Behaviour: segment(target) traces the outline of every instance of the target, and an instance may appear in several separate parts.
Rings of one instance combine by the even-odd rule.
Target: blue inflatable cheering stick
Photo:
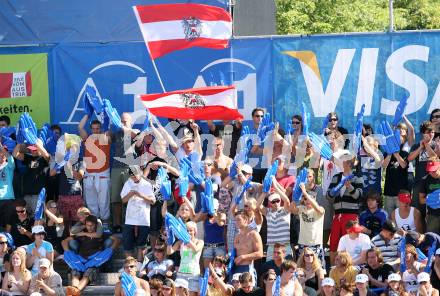
[[[123,127],[120,116],[119,115],[116,109],[112,106],[111,102],[107,99],[105,99],[103,100],[104,106],[104,110],[108,117],[111,123],[119,129],[120,129]]]
[[[238,205],[239,205],[244,194],[252,185],[251,183],[252,181],[252,176],[250,176],[242,187],[239,193],[235,198],[235,204]]]
[[[275,125],[270,119],[270,113],[265,113],[262,120],[261,121],[257,131],[257,135],[262,143],[263,142],[266,140],[267,133],[275,129]]]
[[[330,195],[333,196],[334,196],[339,193],[339,192],[345,184],[345,182],[349,181],[355,177],[353,176],[355,175],[351,174],[347,176],[343,176],[338,184],[330,190]]]
[[[229,259],[227,267],[227,274],[231,274],[233,268],[236,255],[236,251],[234,247],[230,253],[228,253],[228,255]]]
[[[179,188],[179,196],[186,196],[187,193],[189,188],[189,177],[188,177],[190,169],[187,163],[182,159],[180,162],[180,175],[178,180]]]
[[[34,218],[36,221],[43,220],[44,207],[45,203],[46,195],[46,191],[44,187],[43,187],[40,192],[38,198],[37,204],[35,210]]]
[[[302,194],[302,191],[300,186],[301,184],[305,184],[307,181],[308,170],[307,168],[303,168],[298,175],[297,178],[292,194],[292,200],[297,204],[300,202]]]
[[[402,119],[407,105],[408,100],[408,96],[403,98],[402,98],[397,106],[392,123],[392,125],[396,127]]]
[[[400,139],[400,131],[399,129],[393,130],[392,129],[390,125],[387,121],[382,121],[380,125],[379,126],[379,131],[385,138],[385,140],[384,149],[387,154],[391,154],[396,153],[400,151],[401,140]]]
[[[24,113],[20,116],[19,123],[19,129],[21,136],[19,137],[29,144],[33,145],[36,144],[37,140],[37,131],[36,126],[31,117],[28,113]]]
[[[165,221],[172,232],[177,238],[186,244],[190,242],[191,238],[187,230],[185,225],[183,224],[177,219],[172,215],[168,212],[165,217]]]
[[[90,85],[87,85],[85,91],[84,96],[84,100],[86,100],[89,102],[84,102],[84,108],[86,112],[89,116],[89,118],[93,115],[93,111],[95,111],[97,115],[103,113],[104,109],[104,106],[102,101],[98,96],[96,92],[96,89]],[[94,110],[90,113],[88,113],[92,110]]]
[[[424,271],[428,273],[430,273],[432,265],[432,261],[437,248],[437,244],[435,240],[434,240],[431,246],[428,251],[428,259],[427,264]]]
[[[132,276],[125,272],[122,272],[121,279],[121,285],[124,291],[125,296],[135,296],[137,288],[133,276]]]
[[[434,209],[439,209],[440,207],[440,189],[438,189],[428,194],[426,200],[426,205],[431,208]]]
[[[275,176],[278,168],[278,160],[275,160],[271,167],[268,170],[264,178],[263,183],[263,192],[267,193],[270,189],[272,184],[273,179],[271,178]]]
[[[328,127],[329,119],[327,115],[323,120],[321,130],[322,131],[321,134],[325,134],[325,129]]]
[[[161,167],[160,167],[158,171],[158,176],[160,184],[160,191],[163,198],[163,200],[165,200],[167,201],[171,199],[171,181],[169,180],[167,172],[165,168]]]
[[[274,284],[275,286],[275,287],[274,291],[273,296],[280,296],[281,294],[281,279],[279,275],[278,275]]]
[[[321,135],[316,135],[315,133],[311,132],[309,135],[310,141],[312,145],[314,150],[320,153],[321,156],[326,159],[329,160],[332,158],[333,152],[329,143],[325,137]]]
[[[205,268],[204,276],[203,277],[200,281],[200,296],[206,296],[207,294],[208,288],[209,272],[209,268]]]
[[[353,149],[355,154],[358,154],[359,150],[361,146],[362,138],[363,120],[365,109],[365,104],[363,104],[360,111],[359,111],[357,115],[357,119],[354,132],[353,139]]]
[[[206,179],[205,182],[205,191],[201,193],[202,211],[206,212],[211,216],[215,215],[215,211],[213,201],[213,191],[212,182],[210,179]]]
[[[309,132],[309,127],[308,129],[310,122],[310,115],[307,111],[307,108],[304,102],[302,102],[302,122],[303,132],[302,134],[307,136]]]
[[[405,237],[403,237],[399,245],[400,257],[400,271],[403,275],[404,270],[405,272],[407,268],[406,265],[406,241]]]

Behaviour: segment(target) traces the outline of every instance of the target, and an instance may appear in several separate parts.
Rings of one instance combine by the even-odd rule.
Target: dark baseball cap
[[[409,230],[411,231],[407,231],[407,233],[405,237],[407,245],[408,244],[410,244],[416,247],[417,247],[419,243],[418,244],[419,237],[420,239],[420,234],[418,232]]]
[[[389,231],[393,233],[395,233],[399,230],[398,229],[395,223],[391,220],[386,220],[382,227],[383,230],[385,230]]]

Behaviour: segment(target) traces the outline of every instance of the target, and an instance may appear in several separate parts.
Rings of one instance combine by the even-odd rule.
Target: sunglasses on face
[[[296,125],[302,123],[299,121],[291,121],[293,122],[291,123]]]
[[[338,119],[336,118],[332,118],[328,121],[334,122],[332,121],[338,121]]]
[[[214,164],[212,163],[205,163],[206,166],[212,166]]]
[[[26,210],[16,210],[16,213],[20,214],[25,213]]]
[[[435,119],[440,119],[440,115],[433,115],[432,118]]]
[[[280,200],[275,200],[271,201],[271,204],[275,204],[280,202]]]
[[[127,268],[132,269],[136,267],[135,265],[129,265],[124,267]]]
[[[304,254],[304,257],[312,257],[314,255],[312,254]]]
[[[264,117],[264,115],[254,115],[254,117],[260,118]]]
[[[2,241],[1,240],[0,245],[7,244],[7,242],[6,241]]]

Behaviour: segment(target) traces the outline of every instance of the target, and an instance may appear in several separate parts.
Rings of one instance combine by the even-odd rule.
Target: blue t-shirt
[[[368,209],[360,213],[359,220],[360,225],[361,225],[367,228],[373,232],[370,234],[370,238],[371,238],[377,235],[381,230],[383,225],[387,219],[388,215],[387,212],[380,208],[378,208],[374,213],[372,212]]]
[[[1,169],[0,170],[0,200],[8,200],[15,199],[13,188],[13,178],[15,165],[14,162],[14,158],[10,155],[8,155],[6,165]]]
[[[39,254],[43,257],[47,257],[47,254],[54,251],[53,247],[51,243],[46,241],[43,241],[41,245],[38,249]],[[38,259],[34,261],[31,271],[32,275],[34,275],[38,274],[39,270],[39,259]],[[28,245],[27,249],[27,253],[28,255],[32,255],[32,252],[35,247],[35,243],[32,243]]]

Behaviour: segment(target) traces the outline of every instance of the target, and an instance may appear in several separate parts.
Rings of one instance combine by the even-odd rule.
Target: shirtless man
[[[238,211],[235,215],[235,219],[236,225],[240,232],[235,236],[234,243],[236,254],[234,262],[234,266],[232,270],[232,274],[238,273],[249,272],[252,274],[256,273],[253,267],[253,261],[263,257],[263,250],[262,239],[257,231],[248,227],[250,220],[249,216],[243,211]]]

